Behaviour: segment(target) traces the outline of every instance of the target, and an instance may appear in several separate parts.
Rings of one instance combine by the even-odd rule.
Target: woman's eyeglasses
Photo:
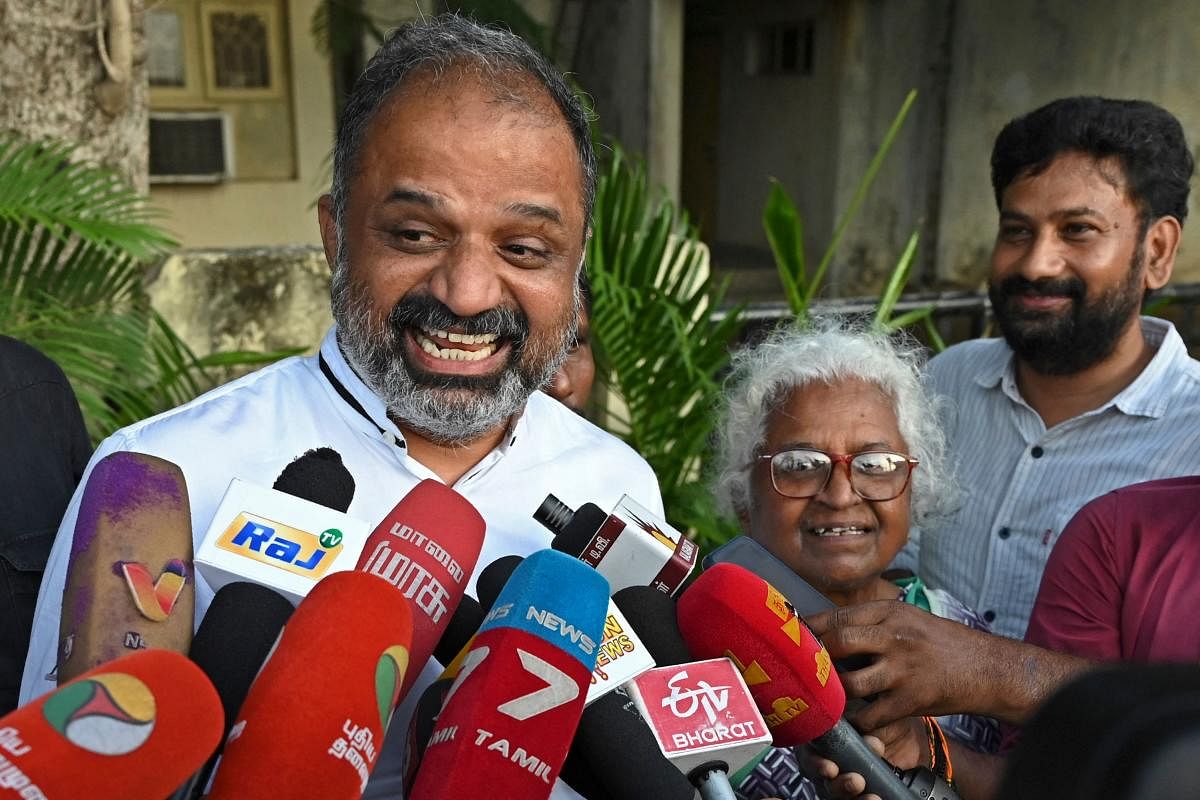
[[[783,496],[796,499],[807,499],[820,494],[827,486],[833,473],[834,464],[844,464],[851,489],[864,500],[884,501],[896,498],[904,492],[919,461],[903,454],[885,451],[867,451],[850,454],[835,454],[813,449],[789,449],[757,456],[756,461],[769,461],[772,483],[776,492]]]

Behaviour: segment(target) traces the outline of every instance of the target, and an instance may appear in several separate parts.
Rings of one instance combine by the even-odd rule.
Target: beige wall
[[[1195,151],[1200,144],[1200,95],[1195,92],[1195,76],[1200,70],[1200,4],[1192,0],[1055,0],[1006,0],[751,0],[735,5],[717,0],[687,0],[687,41],[720,53],[716,147],[695,149],[697,157],[685,158],[684,173],[705,191],[685,191],[684,203],[698,197],[700,215],[715,204],[715,222],[704,230],[720,271],[735,270],[735,291],[748,299],[773,300],[782,297],[760,222],[771,176],[780,180],[796,200],[803,218],[809,259],[819,257],[908,89],[919,89],[919,97],[897,143],[835,258],[829,285],[839,294],[866,294],[881,286],[914,227],[922,232],[915,275],[926,288],[976,288],[984,279],[997,221],[988,174],[991,145],[1004,122],[1055,98],[1079,93],[1144,98],[1163,105],[1180,119]],[[811,76],[747,75],[743,67],[747,33],[770,21],[812,19],[815,25],[814,71]],[[1187,224],[1175,281],[1200,281],[1200,221]],[[684,137],[706,134],[688,105],[697,92],[684,96]],[[713,191],[694,178],[707,170],[716,178]]]
[[[150,194],[152,202],[166,212],[165,226],[178,238],[183,248],[203,248],[314,245],[320,242],[313,201],[327,186],[327,166],[325,161],[332,144],[334,129],[332,88],[327,60],[316,51],[308,26],[318,0],[289,0],[285,1],[288,52],[285,56],[289,75],[292,106],[292,130],[267,131],[263,135],[294,138],[296,151],[296,172],[292,179],[256,180],[232,180],[214,185],[152,185]]]
[[[1200,144],[1200,94],[1196,90],[1196,77],[1200,69],[1200,4],[1192,0],[1157,0],[1151,4],[1134,0],[1058,0],[1052,4],[1036,0],[1010,0],[1004,3],[967,2],[959,4],[954,43],[955,56],[948,98],[948,121],[943,175],[938,269],[942,278],[970,286],[982,278],[996,225],[996,211],[990,187],[989,156],[995,135],[1008,119],[1058,97],[1081,94],[1147,99],[1163,106],[1180,118],[1194,152]],[[1200,223],[1194,218],[1186,225],[1174,281],[1200,281]],[[1199,184],[1193,179],[1192,214]]]

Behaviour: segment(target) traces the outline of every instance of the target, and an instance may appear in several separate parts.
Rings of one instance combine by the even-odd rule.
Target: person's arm
[[[1083,658],[1048,651],[1036,646],[974,630],[952,620],[941,619],[914,606],[895,601],[878,601],[829,611],[811,616],[807,621],[835,659],[858,654],[873,656],[870,666],[840,675],[849,697],[874,699],[849,719],[862,730],[875,730],[905,717],[959,713],[983,714],[1011,724],[1021,724],[1059,686],[1092,666]]]

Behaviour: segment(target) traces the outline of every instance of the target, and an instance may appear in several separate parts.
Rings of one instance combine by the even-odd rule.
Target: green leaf
[[[649,187],[643,165],[630,161],[616,145],[599,176],[592,236],[586,248],[586,263],[593,290],[591,333],[600,383],[616,395],[599,419],[603,427],[620,436],[645,457],[657,474],[670,521],[685,530],[713,529],[715,517],[692,511],[697,493],[705,493],[703,470],[714,422],[712,410],[720,391],[719,377],[728,363],[729,349],[740,330],[743,308],[739,306],[715,323],[711,313],[721,305],[725,289],[710,278],[708,250],[682,212]]]
[[[863,177],[859,182],[848,206],[839,219],[833,235],[807,288],[806,300],[810,302],[820,288],[823,279],[843,237],[857,213],[892,147],[907,116],[917,96],[916,90],[911,90],[893,120],[883,138]]]
[[[891,319],[896,305],[907,285],[919,240],[919,231],[914,230],[891,273],[887,284],[879,300],[874,321],[875,325],[892,328],[896,327]]]
[[[762,221],[790,309],[796,318],[803,318],[808,311],[807,288],[807,269],[805,260],[802,222],[794,203],[782,185],[772,178],[770,195],[763,212]]]

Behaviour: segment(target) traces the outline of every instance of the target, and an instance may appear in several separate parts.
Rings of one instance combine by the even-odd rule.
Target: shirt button
[[[1031,449],[1030,453],[1033,458],[1037,459],[1042,457],[1044,453],[1043,447],[1039,446],[1035,446]]]
[[[1011,530],[1007,527],[1003,527],[998,530],[997,534],[1000,539],[1008,539],[1011,534]]]
[[[996,613],[992,610],[988,610],[984,612],[983,617],[986,622],[990,623],[994,621],[996,617]]]

